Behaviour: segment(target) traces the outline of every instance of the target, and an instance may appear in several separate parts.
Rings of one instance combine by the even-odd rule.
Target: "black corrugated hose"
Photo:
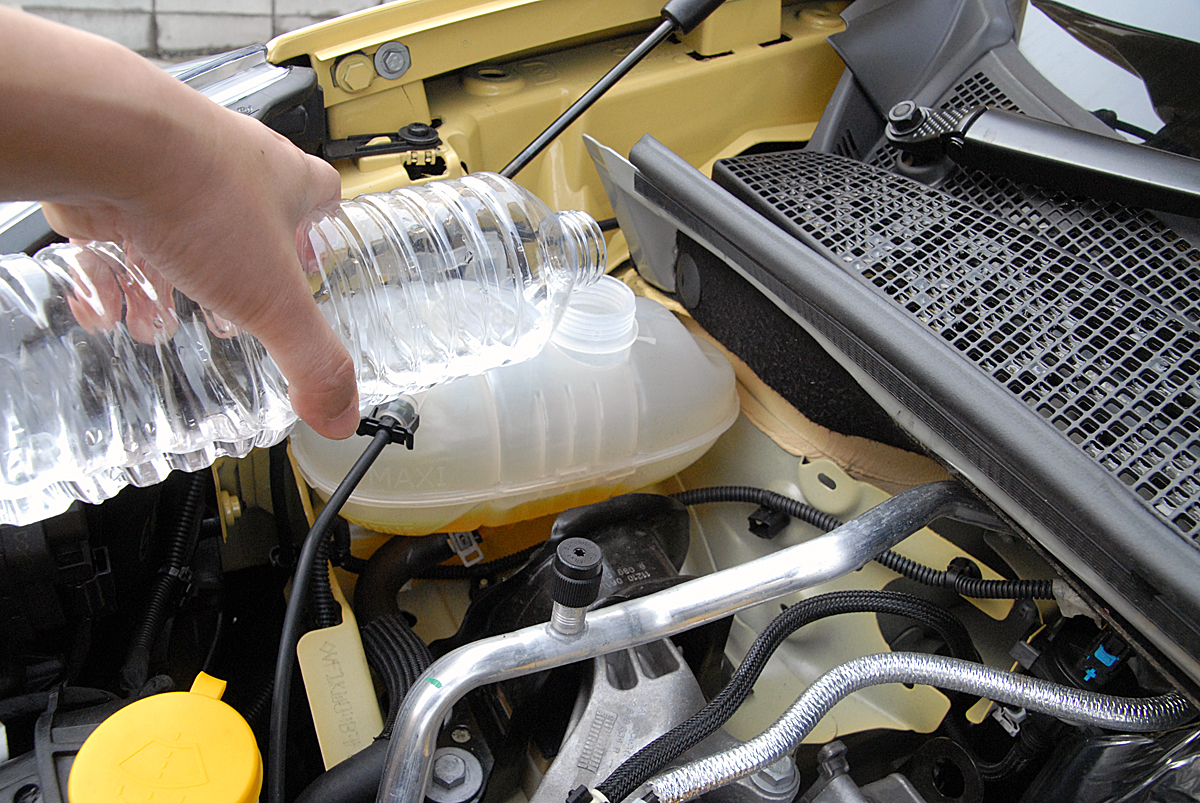
[[[403,613],[396,612],[379,616],[361,628],[361,637],[368,664],[382,676],[388,696],[388,710],[380,738],[389,738],[398,711],[409,688],[417,681],[432,662],[432,656],[428,647],[413,631]]]
[[[709,503],[726,502],[750,503],[768,507],[810,524],[825,532],[831,531],[842,525],[842,521],[807,504],[769,490],[746,486],[716,486],[687,490],[671,496],[686,506]]]
[[[128,654],[120,672],[121,688],[128,693],[135,693],[145,684],[149,676],[150,653],[156,642],[180,584],[186,585],[187,570],[193,558],[199,537],[204,503],[206,482],[211,482],[211,475],[207,470],[184,475],[186,484],[182,501],[170,529],[166,558],[152,581],[146,608],[139,622]]]
[[[874,559],[880,564],[914,581],[937,588],[947,589],[966,597],[981,599],[1054,599],[1052,580],[987,580],[930,568],[889,550]],[[808,523],[825,532],[831,531],[842,525],[841,520],[795,499],[764,489],[742,486],[718,486],[685,491],[672,496],[686,506],[717,502],[738,502],[760,505]]]
[[[619,803],[670,762],[720,728],[733,714],[749,694],[767,661],[780,644],[800,627],[830,616],[845,613],[882,613],[907,617],[929,627],[944,641],[953,657],[978,662],[979,656],[964,625],[945,609],[914,596],[898,592],[880,591],[844,591],[825,594],[805,600],[788,608],[773,620],[754,642],[730,681],[704,709],[644,747],[619,766],[597,789],[613,803]]]
[[[328,561],[330,552],[332,535],[326,535],[318,545],[314,559],[313,574],[311,586],[311,601],[314,626],[318,629],[333,627],[341,623],[341,609],[332,591]]]
[[[976,578],[963,574],[936,570],[913,561],[889,549],[875,559],[880,564],[908,578],[929,586],[951,590],[962,596],[979,599],[1054,599],[1052,580],[988,580]]]

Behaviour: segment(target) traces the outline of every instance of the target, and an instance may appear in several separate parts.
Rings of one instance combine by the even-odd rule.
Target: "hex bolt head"
[[[374,56],[374,65],[380,76],[386,79],[396,79],[401,77],[407,72],[411,65],[411,55],[409,49],[402,43],[398,41],[392,41],[381,44]]]
[[[752,783],[765,792],[772,795],[787,794],[798,790],[799,784],[799,779],[795,764],[789,756],[785,756],[774,763],[751,776]]]
[[[906,100],[893,105],[887,116],[889,121],[895,131],[902,134],[911,132],[919,128],[925,119],[924,111],[914,101]]]
[[[407,62],[403,54],[397,51],[389,51],[384,58],[384,63],[388,70],[393,72],[397,72],[406,68]]]
[[[484,784],[483,770],[478,758],[470,752],[460,747],[448,745],[437,749],[434,755],[431,780],[426,791],[427,799],[436,803],[469,803],[479,794]]]
[[[435,760],[433,768],[433,781],[445,789],[453,789],[464,783],[467,777],[467,767],[465,761],[458,755],[448,753],[440,756]]]
[[[350,93],[355,93],[363,91],[369,87],[377,74],[370,58],[360,53],[352,53],[340,59],[335,65],[333,75],[335,84],[344,91]]]

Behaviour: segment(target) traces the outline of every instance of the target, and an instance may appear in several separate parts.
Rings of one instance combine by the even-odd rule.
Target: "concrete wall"
[[[166,58],[218,52],[250,44],[264,42],[276,35],[326,19],[378,4],[380,0],[21,0],[0,0],[4,5],[15,6],[31,13],[104,36],[144,54]]]

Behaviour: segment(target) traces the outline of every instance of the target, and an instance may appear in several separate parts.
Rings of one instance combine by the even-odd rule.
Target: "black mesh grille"
[[[1200,252],[1150,212],[1116,203],[1104,203],[1051,191],[973,170],[955,170],[939,188],[1054,242],[1059,248],[1107,271],[1115,278],[1195,322],[1200,322]],[[943,109],[966,109],[981,104],[1018,112],[1023,111],[984,72],[978,72],[958,83],[938,105]],[[895,171],[899,151],[882,138],[864,161],[879,167]]]
[[[1192,258],[1162,224],[1148,228],[1172,256],[1103,228],[1048,209],[1038,213],[1054,225],[1029,226],[1031,211],[992,214],[916,182],[837,156],[806,151],[743,157],[722,162],[723,168],[762,200],[775,216],[838,263],[862,276],[1060,431],[1101,466],[1129,486],[1154,513],[1194,544],[1200,531],[1200,410],[1196,409],[1200,391],[1200,333],[1195,324],[1195,286],[1187,271],[1172,267],[1172,260]],[[1126,224],[1150,225],[1126,209]],[[1098,208],[1105,218],[1115,214],[1111,207]]]

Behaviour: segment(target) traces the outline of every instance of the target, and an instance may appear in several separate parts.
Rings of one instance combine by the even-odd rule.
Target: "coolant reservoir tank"
[[[386,448],[341,511],[346,518],[376,531],[414,535],[510,524],[634,490],[673,475],[701,456],[735,420],[739,409],[732,366],[716,349],[692,337],[674,315],[653,301],[636,297],[626,285],[609,276],[594,285],[575,292],[549,345],[536,358],[437,386],[419,397],[420,425],[412,452],[395,444]],[[327,498],[363,451],[365,440],[328,441],[300,423],[292,435],[293,452],[304,478]]]
[[[200,672],[190,691],[158,694],[137,701],[121,709],[102,722],[85,741],[73,763],[68,782],[70,803],[110,803],[114,801],[186,801],[190,803],[252,803],[257,800],[262,780],[262,762],[252,730],[240,714],[220,700],[226,685],[223,681]]]

